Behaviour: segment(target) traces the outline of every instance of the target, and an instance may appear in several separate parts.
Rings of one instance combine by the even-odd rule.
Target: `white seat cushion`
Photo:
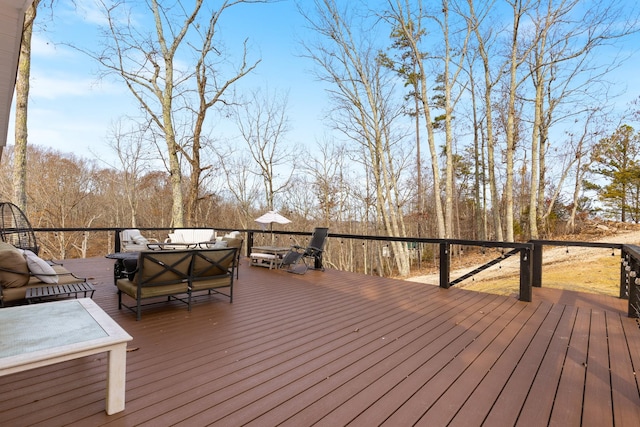
[[[275,259],[278,257],[277,256],[273,254],[259,253],[251,253],[250,256],[250,258],[254,259]]]

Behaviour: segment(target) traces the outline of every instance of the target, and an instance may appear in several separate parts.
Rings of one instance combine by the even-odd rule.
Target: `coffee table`
[[[0,376],[6,375],[108,351],[108,367],[106,387],[106,413],[110,415],[124,410],[125,404],[126,358],[126,343],[133,338],[125,331],[94,302],[89,297],[38,304],[4,308],[0,312]]]

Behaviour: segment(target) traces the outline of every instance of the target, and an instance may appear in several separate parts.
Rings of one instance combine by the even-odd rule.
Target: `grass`
[[[620,266],[620,258],[612,256],[603,256],[594,259],[590,259],[586,262],[560,262],[549,265],[543,265],[542,287],[571,290],[581,292],[609,295],[615,297],[619,296]],[[498,278],[491,278],[475,281],[468,279],[457,285],[472,290],[503,295],[517,295],[519,291],[519,273],[510,273]]]

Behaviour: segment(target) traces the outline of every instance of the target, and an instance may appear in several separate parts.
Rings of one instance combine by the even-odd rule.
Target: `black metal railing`
[[[329,239],[379,242],[400,242],[412,247],[419,245],[435,245],[439,249],[433,253],[437,254],[439,273],[439,286],[445,289],[454,286],[510,256],[519,255],[519,300],[524,301],[532,301],[532,287],[542,287],[543,279],[543,255],[545,246],[577,247],[621,249],[620,298],[629,299],[629,317],[640,317],[640,247],[615,243],[603,243],[568,241],[536,240],[524,243],[447,239],[344,234],[340,233],[330,234]],[[508,249],[508,252],[503,252],[499,259],[492,260],[470,272],[451,280],[451,260],[452,248],[456,245],[463,247],[491,248]],[[287,237],[290,241],[298,237],[305,238],[311,236],[311,232],[248,229],[240,230],[246,236],[245,255],[249,254],[257,238],[264,240],[267,236],[284,241]],[[126,228],[37,228],[33,230],[38,233],[49,232],[61,233],[68,232],[102,232],[113,233],[113,252],[120,252],[120,232]],[[175,228],[161,227],[140,227],[141,232],[167,233],[176,230]],[[234,231],[236,229],[225,229],[215,228],[217,233]],[[208,227],[190,227],[204,229]]]
[[[622,249],[621,264],[621,285],[620,298],[628,298],[628,317],[640,318],[640,247],[635,245],[625,245]]]

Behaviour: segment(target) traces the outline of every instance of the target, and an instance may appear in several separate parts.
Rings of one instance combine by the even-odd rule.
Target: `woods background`
[[[24,208],[34,227],[173,227],[254,228],[253,218],[275,208],[294,222],[283,229],[308,230],[321,225],[336,233],[510,241],[552,237],[579,232],[584,223],[595,218],[640,221],[640,135],[636,130],[640,108],[635,102],[620,104],[620,96],[634,90],[633,83],[612,80],[612,72],[637,52],[625,43],[639,31],[637,5],[623,2],[567,0],[445,1],[394,0],[371,2],[320,0],[301,2],[298,8],[308,30],[299,47],[310,66],[309,78],[323,81],[330,102],[324,120],[327,136],[315,141],[290,141],[287,91],[263,87],[244,92],[235,90],[240,81],[260,67],[260,58],[247,48],[247,40],[226,40],[218,28],[230,8],[252,8],[270,1],[97,2],[104,17],[99,47],[74,40],[69,46],[93,59],[102,71],[100,77],[126,86],[140,114],[120,117],[105,137],[116,160],[95,159],[84,153],[66,154],[28,143],[29,44],[36,15],[55,20],[58,3],[39,0],[27,15],[16,94],[16,144],[2,156],[0,195]],[[105,243],[99,240],[69,241],[53,236],[45,248],[54,258],[103,254]],[[412,247],[392,242],[388,266],[377,269],[409,274]],[[347,265],[353,262],[336,247],[330,262]],[[139,23],[134,27],[129,17],[135,15]]]

